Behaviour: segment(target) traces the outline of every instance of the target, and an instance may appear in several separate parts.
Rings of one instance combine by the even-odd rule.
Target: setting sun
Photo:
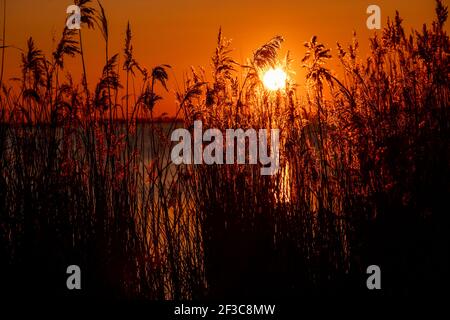
[[[280,68],[275,68],[277,69],[270,69],[264,74],[263,79],[264,86],[269,90],[274,91],[282,89],[285,87],[287,78],[287,74]]]

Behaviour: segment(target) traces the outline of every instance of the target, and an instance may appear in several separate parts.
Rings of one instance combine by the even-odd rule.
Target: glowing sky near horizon
[[[182,85],[184,74],[189,71],[190,66],[209,66],[219,28],[222,27],[225,37],[233,39],[234,59],[243,63],[252,51],[275,35],[280,34],[286,39],[282,52],[290,50],[297,70],[297,77],[301,78],[302,74],[300,61],[304,53],[303,43],[310,39],[312,35],[318,35],[318,40],[334,50],[337,41],[346,44],[351,42],[353,30],[357,32],[363,53],[367,45],[367,37],[374,33],[366,28],[366,9],[371,3],[381,6],[383,24],[385,24],[387,16],[393,16],[398,9],[405,21],[405,29],[420,28],[424,22],[430,23],[434,16],[435,0],[354,0],[338,1],[316,0],[312,1],[298,0],[279,0],[275,1],[253,0],[125,0],[102,0],[109,20],[111,39],[110,52],[122,54],[125,30],[128,19],[131,23],[134,36],[134,52],[137,60],[146,67],[167,63],[173,66],[169,83],[171,91]],[[73,1],[59,0],[7,0],[7,26],[6,43],[23,49],[29,36],[35,39],[36,43],[46,54],[50,53],[64,26],[66,17],[65,10]],[[100,31],[85,31],[85,48],[89,82],[92,83],[99,78],[104,61],[103,45]],[[20,54],[18,50],[8,49],[5,75],[6,79],[19,75]],[[164,95],[165,100],[157,109],[157,113],[167,112],[171,115],[175,109],[175,97],[172,92]],[[81,66],[78,58],[67,61],[68,70],[76,74],[75,81],[81,78]]]

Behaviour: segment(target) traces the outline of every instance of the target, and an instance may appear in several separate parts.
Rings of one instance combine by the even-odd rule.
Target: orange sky
[[[146,67],[164,63],[172,65],[174,71],[170,75],[170,90],[175,90],[177,81],[180,85],[183,78],[183,72],[187,72],[191,66],[209,66],[210,58],[214,50],[218,28],[222,26],[225,36],[233,39],[234,55],[235,59],[243,63],[252,51],[275,35],[280,34],[286,39],[282,50],[290,50],[297,63],[297,77],[301,78],[300,60],[304,53],[303,43],[310,39],[312,35],[318,35],[320,41],[334,49],[337,41],[347,43],[351,41],[352,30],[356,31],[363,49],[367,47],[367,37],[374,32],[366,29],[366,9],[371,3],[381,6],[383,23],[398,10],[404,19],[406,29],[420,28],[423,22],[430,23],[434,16],[435,0],[314,0],[310,1],[300,0],[222,0],[102,0],[108,16],[111,39],[110,53],[122,53],[126,22],[130,20],[134,36],[134,50],[137,60]],[[40,49],[49,54],[54,46],[52,39],[58,39],[64,26],[67,6],[73,3],[69,0],[7,0],[7,44],[24,48],[28,37],[32,36]],[[104,48],[100,32],[86,30],[85,47],[89,80],[91,84],[99,78],[104,61]],[[14,49],[8,49],[5,79],[19,75],[20,53]],[[165,100],[158,108],[156,114],[164,112],[173,113],[175,106],[173,93],[164,94]],[[79,59],[75,58],[67,65],[70,70],[81,75]]]

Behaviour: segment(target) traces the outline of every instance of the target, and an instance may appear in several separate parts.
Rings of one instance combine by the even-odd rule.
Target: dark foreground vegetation
[[[260,72],[279,63],[287,70],[298,70],[302,65],[277,55],[283,39],[278,36],[257,50],[244,67],[233,60],[229,42],[219,33],[217,48],[212,60],[212,73],[193,70],[178,98],[178,115],[188,129],[199,118],[207,128],[281,128],[280,171],[275,176],[261,176],[259,165],[171,166],[169,133],[178,123],[161,125],[152,121],[154,107],[160,98],[157,93],[167,89],[168,64],[147,69],[134,59],[131,28],[127,27],[123,63],[118,65],[119,55],[110,55],[108,24],[103,8],[95,9],[89,0],[81,0],[83,30],[65,30],[54,53],[46,58],[30,38],[22,57],[22,77],[13,81],[0,80],[0,292],[7,295],[52,296],[80,295],[87,298],[174,299],[200,299],[250,297],[290,298],[308,294],[366,293],[366,268],[373,264],[381,266],[383,294],[430,294],[448,282],[449,258],[450,170],[449,39],[444,29],[448,11],[438,0],[434,23],[410,34],[404,30],[398,14],[370,42],[370,54],[366,60],[359,57],[357,37],[348,47],[339,45],[333,54],[314,37],[306,45],[306,54],[302,61],[306,74],[307,92],[299,93],[294,83],[275,93],[265,90],[260,81]],[[87,83],[82,34],[90,28],[100,30],[105,42],[105,68],[96,86]],[[66,291],[67,266],[74,264],[81,266],[83,291],[76,293]],[[70,57],[80,60],[84,71],[82,84],[75,84],[64,71],[64,61]],[[344,72],[338,76],[327,68],[329,58],[339,62]],[[142,118],[149,119],[145,125],[137,121]]]

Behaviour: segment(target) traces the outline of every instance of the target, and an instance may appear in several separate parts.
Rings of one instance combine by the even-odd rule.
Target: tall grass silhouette
[[[278,35],[256,50],[244,66],[232,58],[231,42],[219,32],[216,50],[212,58],[211,72],[193,70],[178,95],[177,121],[162,125],[153,114],[162,90],[167,90],[169,64],[146,68],[134,58],[131,25],[127,23],[122,66],[118,65],[119,54],[110,55],[108,22],[104,7],[87,0],[79,0],[84,28],[77,30],[64,29],[54,53],[47,58],[30,37],[22,55],[21,76],[15,84],[1,80],[0,110],[0,269],[2,289],[11,294],[24,294],[72,295],[65,288],[65,267],[77,263],[83,271],[83,289],[80,296],[91,298],[139,298],[152,300],[239,297],[293,297],[303,294],[365,292],[366,268],[373,263],[382,266],[384,291],[388,293],[412,293],[435,288],[449,267],[448,242],[448,197],[450,193],[449,39],[444,27],[449,12],[440,0],[436,2],[436,18],[430,27],[407,34],[398,13],[384,30],[370,39],[370,54],[366,60],[359,57],[357,36],[347,48],[338,44],[335,57],[345,71],[339,76],[326,67],[333,54],[315,36],[305,44],[306,53],[300,67],[290,56],[278,57],[283,38]],[[202,120],[204,128],[281,129],[279,172],[273,176],[261,176],[259,165],[173,166],[170,159],[170,132],[180,125],[192,130],[194,120]],[[105,44],[103,72],[95,86],[89,87],[81,30],[99,29]],[[301,95],[291,80],[283,91],[268,92],[261,82],[261,73],[279,64],[288,72],[304,67],[308,91]],[[83,67],[82,84],[75,84],[70,75],[62,77],[67,57],[79,58]]]

